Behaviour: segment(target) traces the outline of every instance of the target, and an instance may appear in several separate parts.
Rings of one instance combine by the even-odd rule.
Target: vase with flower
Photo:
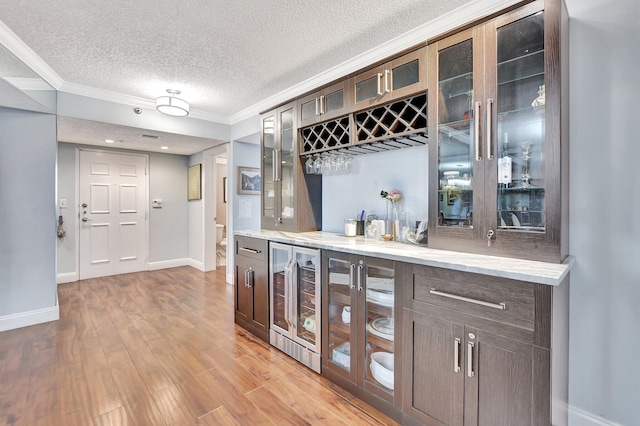
[[[400,209],[400,204],[403,196],[399,189],[393,189],[388,192],[384,190],[381,191],[380,196],[387,200],[387,213],[386,234],[391,236],[391,240],[398,240],[400,231],[400,218],[401,214]]]

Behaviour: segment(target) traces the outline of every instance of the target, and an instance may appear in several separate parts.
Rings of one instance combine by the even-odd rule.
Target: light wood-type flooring
[[[233,319],[233,287],[224,283],[224,268],[205,274],[190,267],[177,268],[79,281],[58,286],[60,317],[58,321],[0,333],[0,425],[96,426],[101,425],[295,425],[318,424],[378,425],[395,423],[379,412],[234,324]]]

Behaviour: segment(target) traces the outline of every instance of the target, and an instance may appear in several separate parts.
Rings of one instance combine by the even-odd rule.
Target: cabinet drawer
[[[263,261],[267,262],[267,253],[268,241],[266,240],[241,236],[235,236],[235,255]]]
[[[438,268],[415,265],[414,269],[412,287],[412,300],[451,309],[462,313],[503,323],[530,330],[534,330],[535,324],[535,301],[534,284],[502,278]]]

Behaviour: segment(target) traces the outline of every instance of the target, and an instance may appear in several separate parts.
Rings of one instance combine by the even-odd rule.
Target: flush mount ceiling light
[[[179,90],[167,89],[169,96],[161,96],[156,99],[156,109],[161,112],[168,115],[175,116],[187,116],[189,113],[190,104],[186,101],[176,97],[177,94],[178,96],[181,92]]]

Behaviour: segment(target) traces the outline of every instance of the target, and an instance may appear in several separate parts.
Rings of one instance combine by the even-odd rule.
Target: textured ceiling
[[[234,0],[191,0],[183,2],[172,0],[114,0],[106,2],[102,0],[0,0],[0,19],[67,83],[153,100],[164,93],[167,88],[179,89],[194,109],[227,117],[371,49],[469,1],[465,0],[330,0],[316,1],[290,0]]]

